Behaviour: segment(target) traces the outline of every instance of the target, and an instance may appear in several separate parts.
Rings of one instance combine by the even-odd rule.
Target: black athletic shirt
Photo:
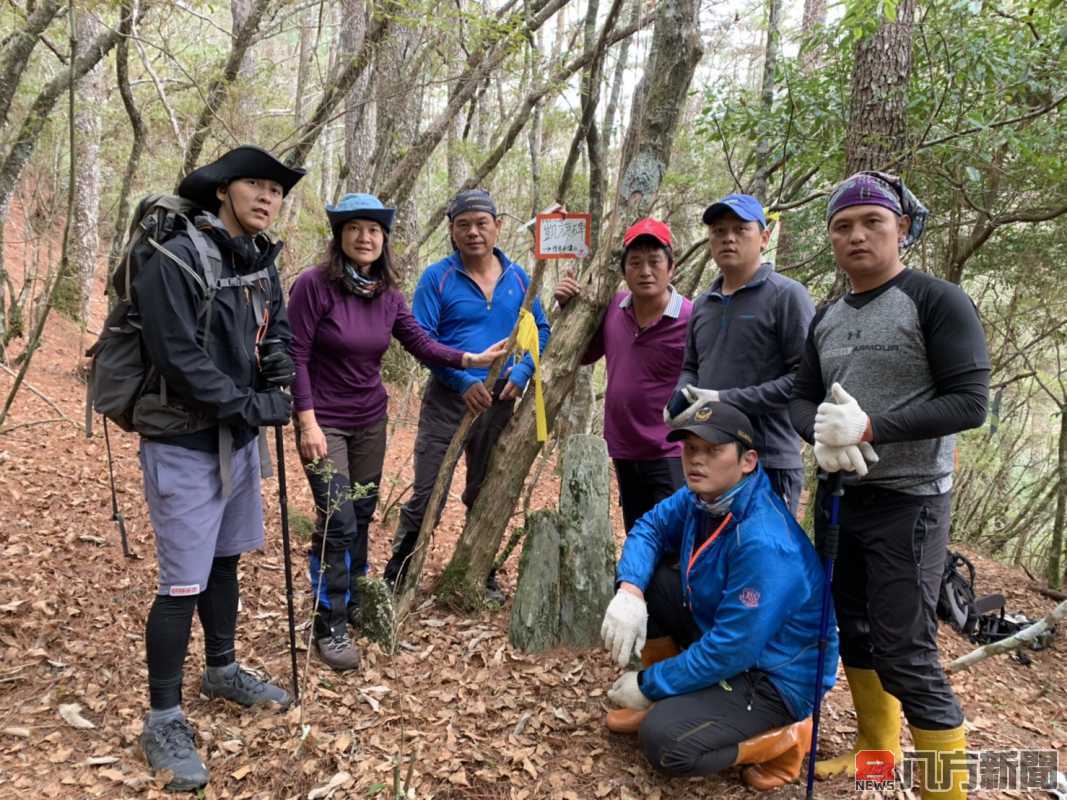
[[[985,338],[974,304],[959,286],[907,268],[886,283],[867,292],[849,294],[818,310],[809,330],[790,405],[791,420],[801,436],[811,443],[817,406],[829,398],[831,385],[838,381],[871,418],[874,448],[880,459],[862,482],[916,495],[940,494],[951,489],[955,433],[984,423],[988,395],[990,367]]]

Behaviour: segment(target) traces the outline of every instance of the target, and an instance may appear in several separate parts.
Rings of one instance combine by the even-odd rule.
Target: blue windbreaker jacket
[[[493,249],[503,268],[489,302],[475,282],[465,271],[458,251],[427,267],[420,278],[413,297],[412,309],[414,317],[430,336],[445,345],[467,352],[476,353],[509,336],[515,324],[530,278],[520,266],[511,261],[500,249]],[[432,373],[445,385],[461,394],[476,382],[484,381],[488,374],[488,368],[471,368],[464,370],[445,367],[430,367]],[[507,365],[515,364],[507,378],[523,389],[533,373],[533,359],[527,354],[517,364],[510,358]],[[540,353],[544,353],[549,337],[549,325],[539,299],[534,299],[531,310],[539,328]]]
[[[626,539],[616,576],[645,590],[659,561],[665,557],[679,557],[683,598],[703,635],[679,655],[651,666],[642,675],[642,692],[652,700],[698,691],[753,668],[765,671],[798,721],[811,714],[814,698],[823,575],[820,559],[810,541],[774,491],[760,466],[734,497],[729,518],[719,535],[693,553],[697,530],[710,524],[710,515],[696,504],[695,494],[685,487],[655,506],[638,521]],[[828,691],[835,683],[838,652],[836,625],[832,609],[822,691]]]

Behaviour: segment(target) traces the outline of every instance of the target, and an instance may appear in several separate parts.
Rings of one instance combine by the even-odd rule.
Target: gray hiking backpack
[[[166,385],[148,359],[141,340],[141,316],[131,295],[132,282],[141,266],[158,252],[176,269],[184,270],[200,290],[201,297],[198,313],[198,339],[206,350],[211,338],[211,313],[215,296],[220,289],[247,287],[251,289],[258,324],[264,324],[269,295],[262,287],[270,283],[267,269],[240,276],[221,278],[222,260],[219,248],[196,224],[205,213],[187,199],[170,195],[149,195],[142,199],[134,212],[125,250],[108,280],[118,299],[105,321],[101,335],[87,352],[90,362],[87,386],[86,433],[91,436],[92,412],[96,411],[125,431],[135,431],[147,436],[167,436],[198,431],[216,424],[213,420],[185,408],[173,398],[168,398]],[[165,242],[181,231],[186,233],[194,246],[203,274],[165,247]]]

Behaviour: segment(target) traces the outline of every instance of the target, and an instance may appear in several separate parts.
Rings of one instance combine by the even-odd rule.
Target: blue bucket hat
[[[731,212],[744,221],[753,221],[758,223],[762,228],[766,228],[767,223],[763,207],[757,199],[751,195],[734,193],[726,196],[707,207],[704,212],[702,218],[705,225],[711,224],[714,219],[724,213]]]
[[[377,222],[389,233],[395,216],[395,209],[385,207],[377,197],[371,194],[359,193],[350,193],[343,196],[338,204],[333,206],[326,204],[325,208],[331,227],[335,232],[351,219],[364,219]]]

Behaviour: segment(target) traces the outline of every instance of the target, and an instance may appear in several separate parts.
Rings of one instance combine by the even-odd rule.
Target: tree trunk
[[[108,275],[113,270],[118,261],[122,251],[129,217],[129,201],[133,180],[139,165],[145,142],[145,126],[134,98],[130,84],[128,68],[129,56],[129,44],[128,37],[132,30],[133,0],[129,0],[123,7],[123,18],[120,24],[120,32],[122,36],[116,48],[116,76],[120,95],[130,123],[133,138],[119,194],[114,227],[108,260]]]
[[[0,166],[0,219],[6,218],[10,207],[11,199],[23,169],[36,148],[53,108],[61,95],[67,90],[71,82],[79,80],[115,47],[122,35],[117,29],[107,29],[84,50],[83,54],[72,60],[71,69],[60,72],[41,89],[13,140]],[[0,341],[6,341],[7,328],[5,298],[5,293],[8,280],[4,263],[3,226],[0,224]],[[149,7],[146,2],[141,9],[141,14]],[[0,363],[5,359],[0,347]]]
[[[99,211],[101,191],[101,172],[99,160],[101,137],[101,110],[106,100],[103,63],[99,63],[77,82],[78,102],[73,121],[76,171],[73,180],[74,193],[67,270],[61,277],[55,302],[56,310],[79,322],[83,331],[87,320],[99,249]],[[102,29],[99,20],[87,11],[77,15],[77,42],[92,42]],[[84,50],[79,46],[79,54]]]
[[[701,55],[698,18],[699,4],[693,0],[665,0],[657,5],[653,38],[640,93],[644,101],[635,105],[623,157],[620,187],[606,233],[612,247],[602,247],[592,263],[589,286],[559,315],[542,364],[545,406],[548,418],[553,420],[573,386],[580,358],[593,335],[618,282],[616,242],[624,225],[648,212],[667,167],[677,125],[692,76]],[[541,445],[536,439],[533,395],[528,392],[490,457],[487,478],[470,513],[451,560],[442,578],[441,590],[452,593],[455,603],[477,605],[485,580],[526,477]]]
[[[253,92],[243,90],[240,85],[234,95],[234,112],[231,123],[233,131],[241,142],[254,139],[256,122],[255,117],[257,106]],[[230,4],[232,31],[242,31],[253,11],[253,0],[231,0]],[[236,72],[234,82],[255,75],[255,50],[249,46],[241,55]]]
[[[1063,576],[1061,568],[1064,545],[1064,527],[1067,514],[1067,403],[1060,406],[1060,423],[1057,466],[1058,474],[1058,486],[1056,494],[1056,505],[1049,559],[1046,573],[1050,589],[1060,589]]]
[[[801,42],[802,50],[799,57],[802,69],[806,72],[822,65],[823,57],[823,49],[821,45],[815,46],[811,39],[825,23],[827,5],[826,0],[805,0],[803,9],[801,29]]]
[[[8,114],[21,78],[39,38],[61,9],[63,4],[57,0],[44,0],[28,14],[24,27],[13,32],[0,53],[0,130],[5,129],[8,121]]]
[[[782,0],[768,0],[768,17],[765,52],[760,101],[761,110],[765,119],[769,119],[773,104],[775,85],[775,75],[779,45],[779,29]],[[752,183],[751,192],[766,206],[769,201],[767,194],[767,171],[770,159],[770,137],[764,133],[756,144],[756,173]]]
[[[855,48],[848,122],[845,139],[845,171],[848,176],[857,171],[884,168],[907,147],[906,112],[908,88],[912,64],[913,19],[916,5],[915,0],[902,0],[896,8],[897,20],[883,20],[874,33],[858,42]]]
[[[316,107],[298,133],[296,144],[283,151],[285,162],[291,166],[303,165],[322,132],[328,125],[335,108],[344,101],[351,89],[356,86],[371,63],[376,49],[391,28],[393,15],[398,12],[390,1],[380,6],[380,13],[375,15],[358,51],[347,60],[339,59],[339,70],[331,69],[330,74],[336,73],[336,77],[324,88],[322,97]],[[324,191],[323,196],[328,198],[332,195],[332,191]]]
[[[560,532],[562,525],[560,513],[550,510],[532,512],[526,521],[526,532],[519,568],[519,576],[509,619],[509,641],[513,647],[529,652],[549,651],[559,645],[560,607]]]
[[[621,44],[612,79],[609,98],[605,112],[602,129],[605,148],[610,152],[612,142],[615,136],[616,125],[615,121],[621,94],[623,80],[629,57],[630,39],[626,38]],[[641,4],[640,0],[631,0],[630,13],[627,22],[627,27],[635,25],[640,18]]]
[[[371,192],[371,157],[374,151],[374,140],[371,133],[375,128],[375,99],[369,89],[371,72],[365,69],[345,97],[344,123],[345,133],[345,166],[347,170],[345,189],[349,192]],[[363,0],[345,0],[341,25],[341,51],[345,60],[353,58],[360,50],[366,37],[369,23],[367,10]]]
[[[848,120],[845,137],[845,176],[859,171],[884,168],[907,147],[906,117],[908,88],[912,63],[912,31],[916,0],[902,0],[896,8],[896,20],[884,20],[872,34],[859,41],[855,46]],[[848,277],[838,268],[830,297],[838,297],[847,291]]]
[[[559,90],[568,78],[585,65],[596,55],[597,47],[593,50],[585,52],[575,59],[558,67],[547,81],[532,90],[513,113],[509,127],[483,162],[475,169],[473,175],[459,188],[464,189],[477,187],[495,168],[514,143],[515,140],[529,119],[533,108],[543,101],[546,96]],[[425,242],[444,218],[447,204],[443,202],[430,216],[423,229],[419,243]],[[617,31],[601,43],[604,47],[631,35],[643,25],[641,21],[632,27]]]
[[[384,181],[379,194],[383,201],[400,205],[411,193],[420,172],[446,133],[453,118],[511,52],[516,41],[525,36],[531,35],[569,0],[547,0],[526,24],[500,25],[495,40],[477,44],[475,54],[457,82],[456,92],[446,107],[416,139]]]
[[[196,167],[207,139],[211,123],[240,71],[247,55],[257,36],[262,19],[272,0],[251,0],[252,3],[242,25],[233,29],[231,49],[220,75],[213,80],[208,90],[206,100],[195,125],[184,155],[180,173],[177,177],[177,183]],[[236,5],[242,0],[235,0],[234,15],[236,21],[237,13]]]

